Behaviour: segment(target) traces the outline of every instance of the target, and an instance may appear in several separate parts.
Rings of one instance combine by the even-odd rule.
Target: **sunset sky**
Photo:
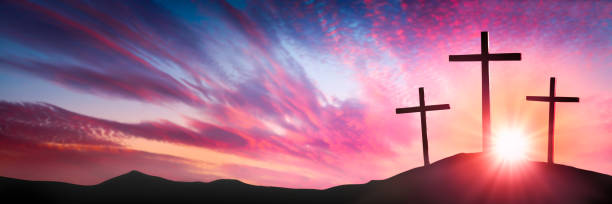
[[[0,1],[0,176],[36,180],[48,180],[92,185],[132,170],[180,181],[210,181],[222,178],[238,179],[250,184],[299,188],[321,188],[385,178],[423,165],[419,114],[395,115],[395,108],[418,105],[418,87],[425,87],[426,104],[450,104],[451,110],[427,112],[430,158],[432,162],[458,153],[481,151],[481,71],[479,62],[449,62],[448,55],[480,53],[480,31],[489,31],[490,52],[521,52],[522,61],[490,62],[492,126],[493,136],[509,132],[520,132],[529,140],[528,160],[546,161],[548,103],[525,101],[527,95],[548,95],[549,77],[557,77],[557,95],[580,97],[580,103],[557,103],[555,138],[555,162],[612,175],[612,1],[479,2],[475,1],[255,1],[194,1]]]

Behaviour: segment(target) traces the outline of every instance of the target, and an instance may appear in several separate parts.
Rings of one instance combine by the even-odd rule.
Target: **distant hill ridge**
[[[92,186],[83,186],[58,182],[30,181],[0,177],[0,195],[8,199],[21,202],[56,203],[230,203],[612,203],[612,176],[556,164],[551,165],[541,162],[524,162],[520,164],[499,163],[489,156],[479,153],[463,153],[432,163],[431,167],[419,167],[383,180],[374,180],[364,184],[353,184],[337,186],[323,190],[254,186],[237,180],[223,179],[210,182],[176,182],[134,171],[116,177]]]

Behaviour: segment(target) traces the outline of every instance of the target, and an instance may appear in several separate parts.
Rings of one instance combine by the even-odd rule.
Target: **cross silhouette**
[[[423,146],[424,165],[429,167],[428,143],[427,139],[426,122],[426,111],[432,111],[439,110],[450,109],[449,104],[431,105],[426,106],[424,99],[424,88],[420,86],[419,91],[419,106],[415,107],[401,108],[396,108],[396,114],[410,113],[415,112],[420,112],[421,125]]]
[[[542,96],[526,96],[526,100],[531,101],[536,101],[549,102],[549,116],[548,139],[548,164],[554,164],[553,158],[554,150],[554,124],[555,106],[555,102],[579,102],[579,97],[557,97],[555,94],[555,78],[551,76],[550,81],[550,91],[548,97]]]
[[[481,73],[482,81],[482,125],[483,139],[482,143],[483,147],[483,152],[490,152],[490,138],[491,132],[490,123],[490,104],[489,81],[489,61],[521,61],[521,53],[489,53],[488,32],[484,31],[485,32],[481,32],[481,54],[455,55],[449,55],[449,61],[481,61],[482,65],[482,75]]]

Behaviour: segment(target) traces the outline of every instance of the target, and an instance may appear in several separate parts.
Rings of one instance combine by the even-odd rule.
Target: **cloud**
[[[57,179],[82,184],[92,184],[132,169],[144,169],[172,178],[184,179],[188,178],[211,179],[224,175],[233,178],[243,178],[258,184],[272,183],[279,184],[287,181],[276,180],[272,175],[247,176],[236,171],[235,163],[226,164],[234,167],[229,169],[212,166],[202,169],[202,161],[179,161],[181,167],[174,172],[179,175],[173,175],[167,160],[174,160],[150,153],[140,152],[125,146],[124,141],[134,137],[157,141],[210,149],[249,158],[259,159],[276,155],[292,156],[292,164],[311,167],[318,166],[320,170],[329,171],[329,175],[344,174],[341,166],[333,165],[345,160],[339,155],[360,154],[365,151],[376,152],[363,144],[370,140],[359,130],[350,130],[354,128],[364,129],[356,124],[346,124],[353,120],[347,119],[333,122],[336,131],[321,130],[320,134],[311,129],[312,137],[300,135],[305,141],[296,141],[292,138],[281,138],[263,129],[237,130],[232,128],[222,127],[196,120],[189,120],[189,127],[183,127],[167,121],[144,122],[132,124],[115,122],[78,114],[50,104],[40,103],[20,103],[0,102],[0,139],[5,147],[2,154],[7,155],[2,163],[13,167],[2,170],[3,175],[31,179]],[[325,187],[330,184],[296,172],[286,172],[280,169],[261,167],[250,167],[255,172],[276,173],[298,178],[318,187]],[[61,172],[83,171],[101,165],[98,161],[110,160],[112,165],[97,171],[97,175],[80,173],[75,175]],[[43,169],[49,172],[42,174],[36,174],[31,171],[17,171],[24,168],[31,169]],[[286,159],[275,158],[268,161],[286,163]],[[192,172],[208,172],[200,176]],[[357,118],[360,114],[351,113]],[[75,164],[83,167],[75,168]]]
[[[135,124],[120,123],[77,114],[50,104],[38,103],[18,103],[0,102],[0,119],[2,123],[0,134],[4,137],[19,140],[24,140],[36,143],[83,144],[121,146],[116,141],[121,138],[138,137],[154,140],[206,147],[217,148],[236,148],[243,147],[248,144],[243,138],[230,130],[223,129],[214,125],[200,122],[195,131],[167,121],[153,122],[143,122]]]
[[[83,144],[117,146],[117,144],[102,137],[103,135],[111,134],[107,129],[90,126],[92,119],[88,117],[79,115],[51,105],[46,104],[16,103],[0,102],[0,121],[2,121],[0,135],[4,138],[11,138],[15,140],[21,140],[36,144],[49,142],[67,144]]]

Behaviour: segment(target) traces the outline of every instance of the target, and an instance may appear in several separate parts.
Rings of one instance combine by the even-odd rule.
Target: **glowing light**
[[[518,161],[526,159],[527,152],[528,148],[528,142],[526,138],[521,131],[515,130],[509,130],[503,132],[495,137],[493,143],[494,141],[494,151],[497,156],[503,160],[514,161]]]

